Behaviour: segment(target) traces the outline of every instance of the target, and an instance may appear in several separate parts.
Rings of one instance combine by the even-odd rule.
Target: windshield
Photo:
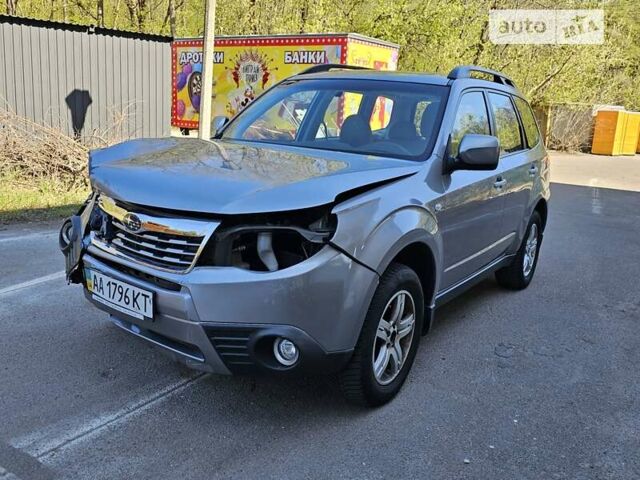
[[[438,132],[449,87],[443,86],[390,81],[321,79],[291,81],[278,85],[261,96],[244,111],[223,131],[222,138],[348,152],[395,157],[414,160],[424,160],[430,154]]]

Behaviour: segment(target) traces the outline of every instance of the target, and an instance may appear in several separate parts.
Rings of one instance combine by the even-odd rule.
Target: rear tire
[[[521,290],[527,287],[531,281],[535,272],[539,256],[540,245],[542,240],[542,223],[541,218],[538,212],[534,211],[528,225],[521,245],[517,252],[513,262],[508,266],[496,271],[495,276],[497,281],[502,287],[513,290]]]
[[[402,264],[392,263],[384,273],[375,293],[366,316],[354,353],[348,365],[340,374],[340,385],[346,399],[351,403],[364,406],[377,406],[387,403],[397,394],[405,380],[414,360],[420,339],[424,318],[424,301],[420,280],[414,270]]]

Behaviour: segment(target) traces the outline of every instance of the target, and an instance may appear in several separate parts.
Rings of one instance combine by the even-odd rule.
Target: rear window
[[[268,91],[253,102],[224,130],[222,137],[226,139],[296,146],[326,150],[332,150],[416,160],[423,160],[431,153],[442,117],[442,112],[448,93],[448,87],[444,86],[372,80],[351,80],[323,79],[319,80],[302,80],[286,82]]]
[[[510,97],[501,94],[489,93],[489,98],[496,126],[496,131],[502,153],[510,153],[518,151],[524,148],[521,136],[519,121]]]
[[[525,133],[527,142],[529,148],[533,148],[538,144],[540,137],[539,130],[533,113],[531,108],[527,102],[521,98],[517,97],[514,97],[515,103],[521,118]]]

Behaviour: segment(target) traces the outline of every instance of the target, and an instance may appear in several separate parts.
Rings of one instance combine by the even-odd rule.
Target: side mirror
[[[446,162],[446,173],[450,173],[456,170],[495,170],[498,165],[500,150],[499,141],[495,136],[478,134],[465,134],[461,140],[459,146],[457,158],[448,158]]]
[[[224,126],[229,122],[229,118],[225,116],[217,116],[215,117],[214,117],[211,123],[211,138],[213,138],[217,136],[221,131]]]

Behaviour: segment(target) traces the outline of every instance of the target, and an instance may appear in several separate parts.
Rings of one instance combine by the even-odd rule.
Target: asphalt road
[[[67,286],[58,273],[64,266],[53,235],[42,228],[0,230],[0,479],[114,479],[315,478],[640,479],[640,193],[556,184],[536,278],[525,292],[506,292],[489,279],[439,311],[433,333],[424,338],[412,371],[398,399],[380,409],[364,410],[344,404],[332,378],[308,378],[284,381],[261,378],[221,377],[193,373],[175,364],[158,351],[116,329],[103,314],[86,303],[78,286]]]

